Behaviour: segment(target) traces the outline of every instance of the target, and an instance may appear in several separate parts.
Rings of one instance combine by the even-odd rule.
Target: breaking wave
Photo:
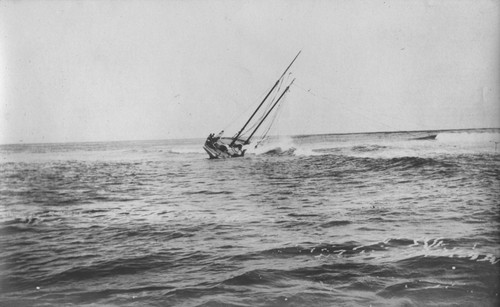
[[[275,156],[289,156],[294,155],[294,153],[296,149],[292,147],[284,150],[280,147],[276,147],[278,148],[271,149],[265,152],[261,153],[262,155]]]
[[[440,142],[447,143],[469,143],[473,144],[478,143],[489,143],[500,142],[500,131],[493,131],[489,129],[484,131],[466,131],[446,132],[442,132],[438,134],[436,139]]]
[[[175,148],[167,150],[167,153],[172,154],[177,154],[175,155],[184,154],[198,154],[205,153],[204,148],[203,150],[202,145],[195,147],[194,146],[188,147],[183,147]]]

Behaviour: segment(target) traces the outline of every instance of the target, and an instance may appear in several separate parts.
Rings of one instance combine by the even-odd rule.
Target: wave
[[[476,252],[473,245],[469,248],[460,247],[462,240],[441,238],[421,239],[394,238],[366,245],[355,242],[348,242],[337,244],[316,244],[304,242],[300,245],[264,250],[257,254],[236,259],[238,261],[265,259],[266,263],[276,263],[274,267],[252,269],[222,281],[224,285],[251,286],[271,286],[275,288],[290,286],[290,283],[312,282],[319,287],[332,291],[371,291],[383,298],[408,298],[422,303],[430,296],[433,302],[441,302],[440,296],[450,298],[449,293],[459,293],[458,299],[470,298],[474,301],[483,300],[493,306],[492,301],[498,300],[497,294],[500,287],[497,278],[500,268],[499,259],[492,255]],[[289,266],[280,266],[279,263],[289,263],[290,259],[284,262],[281,258],[301,258],[296,260],[307,265],[290,269]]]
[[[466,131],[446,132],[442,132],[438,134],[436,138],[439,142],[450,143],[488,143],[495,142],[500,143],[500,131],[493,131],[489,130],[483,131]]]
[[[297,148],[292,147],[284,150],[280,147],[276,147],[276,148],[268,150],[268,151],[261,153],[261,155],[272,156],[293,156],[296,149]]]
[[[392,238],[383,241],[365,245],[354,241],[337,244],[323,243],[319,244],[305,243],[293,246],[264,250],[247,256],[250,258],[269,257],[324,256],[350,257],[355,256],[361,256],[366,257],[369,255],[371,259],[377,258],[395,261],[402,261],[405,259],[412,259],[416,257],[442,257],[448,259],[464,259],[477,262],[484,262],[494,265],[500,265],[500,255],[486,254],[482,254],[477,251],[475,245],[471,245],[470,248],[459,247],[466,242],[443,238],[420,238],[416,239],[396,238]],[[334,222],[332,226],[342,226],[350,223],[346,221],[340,221],[340,224]]]
[[[10,235],[19,233],[30,232],[37,232],[37,228],[33,226],[39,223],[39,218],[31,216],[21,218],[16,218],[0,222],[0,234],[5,235]]]
[[[431,305],[438,306],[469,301],[495,306],[499,287],[497,278],[500,267],[497,259],[481,252],[473,256],[474,249],[459,247],[464,243],[462,239],[442,238],[389,238],[383,241],[365,244],[355,241],[336,243],[302,242],[298,245],[243,253],[237,255],[208,253],[197,250],[166,250],[134,256],[128,256],[118,253],[109,258],[96,258],[91,254],[70,259],[64,258],[65,254],[54,256],[59,261],[66,261],[69,266],[58,266],[62,269],[30,272],[21,277],[7,277],[2,288],[3,293],[42,287],[34,296],[52,304],[73,302],[86,303],[123,302],[124,297],[150,299],[153,294],[160,304],[166,299],[172,304],[185,304],[189,299],[190,305],[227,305],[244,306],[267,305],[331,305],[346,299],[350,301],[356,300],[360,306],[370,303],[381,306],[399,304],[402,300],[419,305]],[[106,284],[106,290],[95,287],[95,283]],[[186,268],[180,273],[175,273],[172,268]],[[176,279],[183,280],[178,285],[171,281]],[[127,283],[113,282],[117,280],[127,280]],[[193,272],[192,276],[186,276],[184,272]],[[200,272],[205,276],[200,278],[195,275]],[[92,286],[81,286],[90,281]],[[12,300],[12,305],[19,301]],[[72,287],[64,287],[73,283]]]
[[[448,175],[457,170],[458,165],[456,160],[448,159],[444,157],[426,157],[426,158],[414,156],[392,157],[360,157],[344,155],[318,155],[314,156],[309,156],[297,162],[312,165],[320,164],[329,166],[309,172],[305,175],[312,177],[332,177],[346,176],[358,172],[374,171],[376,172],[392,170],[397,171],[421,170],[429,173],[427,175],[436,173],[442,175],[444,171]],[[348,183],[346,180],[344,183]]]
[[[490,263],[469,258],[451,257],[447,255],[412,255],[393,261],[375,262],[372,256],[377,253],[395,253],[404,248],[422,248],[422,244],[412,245],[415,240],[403,239],[394,239],[367,246],[356,246],[355,241],[336,245],[320,244],[311,248],[295,247],[266,250],[266,256],[279,257],[305,257],[296,266],[280,265],[283,261],[274,261],[267,257],[267,263],[274,263],[274,265],[254,267],[222,281],[221,284],[226,287],[251,287],[279,289],[288,289],[308,283],[308,293],[316,293],[315,298],[321,298],[323,293],[338,297],[348,294],[350,300],[357,299],[360,292],[377,294],[361,304],[373,303],[378,297],[381,301],[380,305],[388,305],[388,298],[400,306],[401,299],[407,301],[406,305],[414,305],[413,302],[431,306],[453,305],[467,301],[481,305],[494,306],[498,301],[499,284],[497,278],[500,267],[499,263]],[[296,298],[303,298],[305,293],[297,293]],[[418,243],[429,243],[427,239]],[[367,250],[373,251],[367,255]],[[441,242],[438,238],[435,242]]]
[[[334,220],[332,221],[326,222],[319,225],[319,226],[323,228],[327,228],[339,226],[343,226],[351,224],[352,222],[344,220]]]
[[[260,144],[258,143],[254,146],[248,148],[248,153],[258,155],[293,155],[296,149],[294,142],[292,138],[287,136],[279,136],[281,137],[273,138],[269,139],[264,142]]]
[[[387,160],[382,160],[385,167],[391,168],[395,168],[405,170],[416,168],[431,167],[439,167],[448,168],[454,165],[447,162],[432,158],[408,157],[400,157],[396,158],[392,158]]]
[[[489,278],[496,278],[496,272],[500,269],[500,265],[493,265],[482,262],[477,262],[467,259],[453,259],[449,257],[437,256],[415,256],[387,265],[374,264],[370,262],[328,262],[324,261],[318,262],[314,265],[290,270],[277,268],[269,269],[268,268],[251,270],[227,279],[222,283],[227,284],[241,284],[245,285],[258,283],[263,284],[271,282],[274,280],[285,280],[292,277],[308,279],[322,278],[325,282],[327,273],[337,273],[337,278],[339,272],[346,271],[350,271],[351,276],[360,275],[368,275],[382,277],[413,279],[431,276],[445,275],[449,279],[454,279],[458,280],[462,278],[464,274],[469,274],[473,276],[480,273],[479,277],[484,274],[485,280]],[[433,271],[434,273],[430,275],[428,271]],[[330,277],[334,279],[335,275]],[[481,272],[473,272],[477,270]]]
[[[352,151],[359,152],[370,152],[382,150],[387,148],[387,146],[375,145],[359,145],[351,148]]]
[[[322,148],[314,149],[310,150],[314,153],[325,154],[337,154],[342,152],[342,148],[338,148],[334,147],[335,148]]]
[[[2,236],[28,232],[37,232],[37,229],[29,226],[30,225],[8,225],[10,226],[0,227],[0,234],[4,235]]]
[[[228,195],[235,193],[231,191],[215,191],[205,190],[201,190],[199,191],[191,191],[183,192],[183,194],[190,195],[200,194],[213,195],[221,194]]]
[[[8,276],[3,279],[4,283],[0,285],[0,288],[4,293],[26,289],[33,289],[37,286],[42,285],[57,285],[109,277],[116,278],[119,276],[128,275],[144,274],[148,271],[161,270],[167,270],[175,266],[188,265],[191,263],[198,263],[208,258],[206,254],[197,252],[187,253],[180,258],[172,252],[159,252],[157,253],[128,257],[123,254],[118,253],[114,259],[108,259],[97,261],[98,256],[90,254],[83,254],[75,257],[59,255],[55,261],[68,264],[48,272],[44,271],[43,274],[36,268],[23,276]],[[22,261],[15,264],[28,266],[33,265],[24,258]],[[51,258],[46,261],[54,261]]]
[[[17,218],[10,220],[4,221],[0,223],[0,226],[16,224],[34,224],[38,219],[37,217],[29,216],[27,217],[21,218]]]
[[[197,154],[206,153],[201,145],[197,147],[180,147],[167,150],[166,152],[170,154]]]
[[[92,302],[109,298],[115,296],[126,296],[136,300],[141,294],[151,292],[175,289],[173,286],[164,285],[152,286],[133,287],[122,289],[118,288],[96,289],[92,291],[87,291],[75,289],[72,289],[63,293],[52,293],[43,295],[37,300],[25,305],[28,306],[38,305],[39,300],[45,300],[49,299],[52,301],[59,301],[64,305],[69,300],[78,302],[78,306],[88,302],[89,305],[94,305]],[[106,304],[101,304],[105,306],[117,306]]]

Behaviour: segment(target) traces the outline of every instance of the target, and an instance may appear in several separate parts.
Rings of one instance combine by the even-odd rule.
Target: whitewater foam
[[[252,147],[248,148],[248,153],[250,153],[258,155],[265,154],[271,151],[284,152],[292,152],[297,147],[294,143],[293,138],[289,136],[280,136],[280,137],[269,139],[261,144],[256,147],[258,148]]]
[[[481,143],[488,143],[495,142],[500,143],[500,132],[494,132],[488,131],[484,132],[472,131],[460,131],[456,132],[443,132],[438,134],[436,138],[439,142],[444,143],[474,144]]]

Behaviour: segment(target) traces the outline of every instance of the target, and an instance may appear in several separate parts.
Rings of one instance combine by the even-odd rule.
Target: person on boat
[[[213,137],[213,141],[214,143],[218,141],[220,139],[224,132],[224,130],[222,130],[217,136]]]
[[[214,142],[214,134],[212,133],[210,133],[207,138],[207,142],[206,140],[205,144],[210,145]]]

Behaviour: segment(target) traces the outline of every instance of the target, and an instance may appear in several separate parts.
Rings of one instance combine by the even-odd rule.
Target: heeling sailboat
[[[283,83],[284,77],[301,52],[300,50],[298,53],[275,83],[243,126],[233,137],[222,137],[224,131],[221,131],[218,135],[210,134],[206,140],[203,147],[211,159],[228,158],[243,157],[246,151],[244,146],[249,144],[252,138],[264,122],[274,110],[277,110],[276,106],[278,105],[293,83],[295,79],[292,80],[282,92],[278,96],[279,90],[279,85]],[[259,119],[254,120],[255,115],[261,110],[264,105],[268,106]],[[251,132],[245,130],[252,121],[254,121]],[[275,98],[278,97],[277,99],[270,99],[272,93],[276,93]],[[249,132],[250,132],[249,136],[243,136]]]

